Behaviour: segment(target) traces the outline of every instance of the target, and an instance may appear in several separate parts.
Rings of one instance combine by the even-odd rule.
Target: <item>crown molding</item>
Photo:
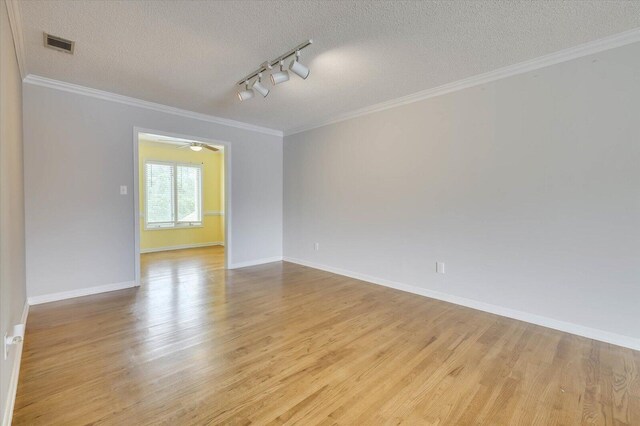
[[[5,0],[8,13],[8,17],[13,38],[18,66],[21,77],[23,79],[27,76],[26,67],[26,63],[24,45],[22,25],[22,20],[20,11],[19,0]]]
[[[631,30],[593,41],[536,58],[449,83],[402,97],[383,102],[342,114],[337,115],[315,123],[285,130],[284,135],[288,136],[339,122],[435,97],[502,79],[596,53],[640,41],[640,27]]]
[[[198,120],[265,134],[282,137],[283,133],[282,131],[233,120],[177,108],[122,95],[52,79],[32,74],[28,74],[24,79],[24,83],[68,92],[133,106]]]

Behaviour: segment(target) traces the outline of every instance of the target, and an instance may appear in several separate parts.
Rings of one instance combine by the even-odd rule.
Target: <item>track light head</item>
[[[280,61],[280,71],[278,72],[272,73],[270,77],[271,79],[272,84],[275,85],[285,82],[289,80],[289,75],[288,71],[284,70],[283,69],[283,61]]]
[[[290,64],[289,69],[300,77],[304,79],[306,79],[308,76],[310,72],[309,68],[299,62],[300,51],[297,51],[295,60],[293,60]]]
[[[252,89],[244,89],[246,90],[239,91],[238,94],[240,101],[244,101],[250,99],[254,97],[254,93]]]
[[[261,83],[262,73],[258,73],[258,80],[254,83],[252,87],[259,93],[264,97],[265,97],[269,94],[270,90]]]
[[[245,90],[239,91],[237,94],[240,101],[244,101],[250,99],[254,97],[254,91],[248,87],[248,81],[245,81]]]

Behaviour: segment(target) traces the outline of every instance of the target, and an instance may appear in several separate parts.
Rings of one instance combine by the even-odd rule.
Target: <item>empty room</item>
[[[0,359],[0,411],[2,426],[17,425],[640,425],[640,0],[539,1],[207,0],[0,0],[0,327],[3,355]]]

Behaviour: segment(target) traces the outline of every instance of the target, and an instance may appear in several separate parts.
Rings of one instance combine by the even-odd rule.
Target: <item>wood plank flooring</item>
[[[413,425],[625,425],[640,424],[640,353],[563,333],[288,263],[281,262],[230,271],[222,269],[222,247],[144,255],[142,287],[31,307],[14,416],[15,425],[157,425],[249,424],[352,425],[404,424]]]

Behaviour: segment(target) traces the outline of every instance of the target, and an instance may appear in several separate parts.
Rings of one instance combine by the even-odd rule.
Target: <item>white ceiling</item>
[[[193,111],[283,130],[312,124],[337,115],[540,56],[640,26],[640,2],[636,1],[357,1],[107,1],[32,0],[20,2],[26,51],[26,68],[29,73]],[[303,51],[302,61],[311,68],[310,77],[304,81],[295,76],[288,82],[274,88],[266,99],[257,98],[241,103],[235,97],[236,82],[264,61],[275,57],[308,38],[313,38],[314,44]],[[43,31],[76,41],[74,56],[43,48]]]
[[[195,143],[205,144],[216,148],[219,150],[224,150],[224,146],[215,144],[207,141],[201,141],[170,136],[147,133],[139,133],[137,138],[141,141],[176,145],[177,146],[184,146],[188,144]],[[203,151],[209,152],[213,152],[205,150]]]

